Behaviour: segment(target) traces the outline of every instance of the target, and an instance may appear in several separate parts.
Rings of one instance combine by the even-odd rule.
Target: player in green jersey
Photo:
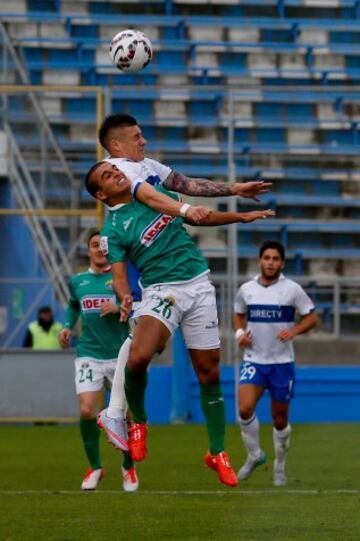
[[[81,486],[82,490],[94,490],[104,474],[99,451],[99,429],[96,421],[97,407],[99,400],[99,392],[105,387],[111,386],[120,348],[128,338],[129,331],[127,322],[119,322],[120,307],[113,289],[113,280],[110,267],[100,248],[100,235],[97,230],[91,234],[88,240],[88,254],[91,265],[87,271],[74,275],[69,281],[70,297],[66,313],[64,326],[59,335],[59,341],[63,347],[68,347],[73,327],[80,316],[81,322],[81,333],[78,340],[75,364],[75,377],[76,391],[79,397],[80,417],[80,432],[86,454],[90,464]],[[138,486],[137,474],[129,454],[124,452],[124,457],[122,470],[124,491],[135,491]],[[127,434],[121,434],[123,452],[128,450]]]
[[[122,302],[121,315],[123,320],[128,317],[132,302],[127,280],[126,262],[130,261],[140,272],[143,295],[141,302],[135,313],[136,324],[125,373],[125,392],[133,419],[129,431],[129,448],[131,457],[138,462],[146,457],[147,418],[144,406],[144,398],[147,381],[147,367],[155,353],[161,351],[176,327],[180,325],[200,384],[202,406],[208,430],[210,449],[205,458],[206,464],[217,472],[220,481],[229,486],[237,486],[237,479],[224,450],[225,420],[224,403],[219,380],[219,338],[215,291],[207,276],[209,272],[207,263],[182,225],[183,219],[161,214],[133,199],[131,182],[121,170],[107,162],[100,162],[91,168],[86,179],[87,189],[93,196],[109,205],[110,212],[101,236],[101,246],[112,267],[115,291]],[[213,212],[203,221],[203,225],[217,225],[238,222],[246,222],[275,215],[271,210],[246,213],[225,213]],[[178,200],[177,195],[167,191],[164,187],[158,186],[155,190]],[[194,225],[195,221],[185,220]],[[105,419],[104,415],[101,420],[104,425]]]

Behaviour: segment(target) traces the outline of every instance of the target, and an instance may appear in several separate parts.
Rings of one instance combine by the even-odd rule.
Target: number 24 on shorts
[[[79,379],[78,381],[79,383],[83,383],[87,380],[91,382],[92,382],[93,378],[93,372],[91,368],[83,368],[83,367],[78,370],[78,375]]]
[[[256,372],[256,368],[250,364],[245,362],[242,367],[240,373],[240,377],[239,381],[246,381],[250,380],[255,376]]]

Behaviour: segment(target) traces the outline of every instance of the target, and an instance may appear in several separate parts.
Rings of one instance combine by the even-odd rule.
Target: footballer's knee
[[[88,404],[81,404],[80,407],[80,415],[81,419],[83,419],[87,420],[92,419],[96,417],[96,413],[95,409],[92,405]]]
[[[131,371],[136,372],[142,372],[146,370],[149,363],[150,363],[152,355],[140,344],[132,343],[128,360],[127,365]]]
[[[216,384],[220,383],[219,369],[218,365],[204,365],[202,366],[198,366],[197,368],[197,372],[199,380],[201,384],[209,385]]]
[[[251,418],[253,416],[254,412],[254,407],[251,405],[244,404],[240,404],[239,409],[239,415],[242,420],[247,420]]]
[[[287,413],[283,412],[274,412],[273,415],[273,423],[274,427],[278,430],[283,430],[288,424],[288,417]]]
[[[200,383],[205,385],[218,384],[220,380],[219,364],[220,360],[219,350],[189,350],[193,365],[198,377]]]

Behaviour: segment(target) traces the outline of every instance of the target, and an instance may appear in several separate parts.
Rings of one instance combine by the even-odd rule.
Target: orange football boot
[[[236,475],[232,467],[228,457],[225,451],[223,451],[216,455],[212,455],[208,452],[205,457],[205,464],[211,469],[217,472],[219,480],[224,484],[228,486],[235,487],[238,485],[238,480]]]
[[[147,453],[146,436],[147,438],[148,425],[145,423],[138,423],[131,421],[128,429],[129,437],[128,443],[129,447],[129,453],[132,460],[139,462],[145,459]]]

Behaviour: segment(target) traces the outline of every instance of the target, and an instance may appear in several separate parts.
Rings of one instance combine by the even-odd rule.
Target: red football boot
[[[129,447],[129,453],[132,460],[139,462],[145,459],[147,453],[146,436],[147,438],[148,425],[145,423],[136,423],[133,421],[131,421],[128,429],[129,437],[128,443]]]
[[[210,468],[216,471],[218,475],[219,481],[228,486],[235,487],[238,485],[238,480],[236,475],[231,465],[228,457],[224,450],[222,452],[216,455],[212,455],[208,452],[205,457],[205,464]]]

